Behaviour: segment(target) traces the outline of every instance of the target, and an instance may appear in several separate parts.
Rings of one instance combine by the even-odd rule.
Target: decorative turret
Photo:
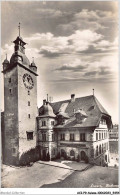
[[[31,70],[36,71],[37,71],[37,67],[34,61],[34,56],[33,58],[32,56],[33,60],[30,66],[29,66]]]
[[[7,59],[7,55],[6,53],[6,58],[3,63],[3,70],[4,70],[9,67],[9,61]]]
[[[55,118],[56,116],[53,111],[53,109],[49,103],[48,101],[44,100],[43,101],[43,106],[39,108],[39,116],[42,117],[50,117]]]

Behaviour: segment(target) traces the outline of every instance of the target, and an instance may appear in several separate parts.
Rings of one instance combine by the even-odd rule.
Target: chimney
[[[71,102],[74,102],[75,100],[75,94],[71,94]]]
[[[47,104],[46,103],[46,99],[43,100],[43,105]]]

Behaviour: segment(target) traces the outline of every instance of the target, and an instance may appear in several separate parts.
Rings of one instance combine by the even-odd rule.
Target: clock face
[[[32,77],[28,74],[27,73],[23,75],[23,82],[26,88],[28,89],[32,89],[34,85],[34,83]]]

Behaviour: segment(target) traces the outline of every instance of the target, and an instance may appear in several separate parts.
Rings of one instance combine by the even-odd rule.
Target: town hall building
[[[1,119],[2,126],[1,130],[2,134],[2,155],[3,163],[10,164],[19,165],[20,163],[21,156],[33,149],[39,146],[39,159],[44,160],[49,155],[49,160],[53,160],[57,158],[61,158],[65,159],[83,161],[103,166],[109,162],[109,137],[108,133],[112,126],[111,117],[103,107],[94,95],[77,98],[75,98],[75,94],[71,95],[70,99],[52,103],[47,100],[43,100],[43,105],[37,110],[37,67],[33,60],[31,63],[25,54],[25,43],[19,33],[19,35],[14,42],[14,52],[8,62],[7,56],[3,63],[4,85],[4,111]]]

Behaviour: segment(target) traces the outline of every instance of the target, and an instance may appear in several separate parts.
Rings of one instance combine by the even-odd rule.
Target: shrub
[[[35,162],[39,160],[40,160],[41,156],[40,158],[40,148],[41,147],[37,146],[34,148],[30,149],[30,150],[23,153],[20,158],[20,162],[19,160],[21,166],[31,165],[30,164],[31,162]]]

